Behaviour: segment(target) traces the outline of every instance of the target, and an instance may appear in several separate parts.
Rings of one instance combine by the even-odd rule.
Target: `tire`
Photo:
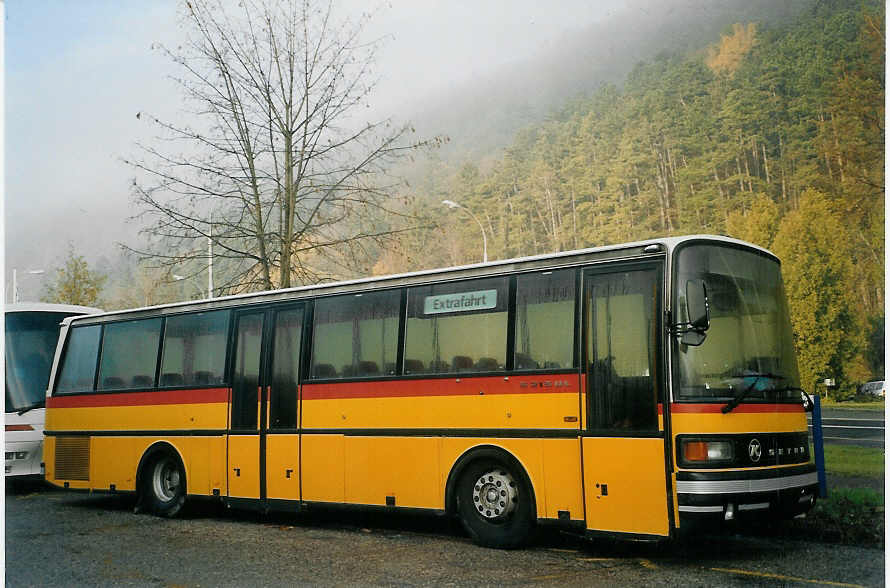
[[[498,460],[487,459],[472,462],[461,475],[457,491],[457,511],[463,526],[474,542],[481,546],[504,549],[518,548],[528,542],[533,533],[535,525],[535,510],[531,491],[522,472]]]
[[[150,458],[143,472],[140,495],[140,502],[147,511],[158,516],[170,518],[176,516],[180,511],[185,501],[186,493],[186,479],[184,469],[178,456],[169,451],[162,451]]]

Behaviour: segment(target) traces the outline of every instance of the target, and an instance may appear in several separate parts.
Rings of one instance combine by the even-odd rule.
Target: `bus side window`
[[[301,348],[303,323],[303,307],[285,310],[276,313],[275,318],[274,347],[272,359],[272,377],[270,419],[270,428],[296,428],[298,423],[297,418],[297,402],[302,356]]]
[[[159,387],[192,386],[200,386],[221,384],[224,380],[227,340],[230,312],[226,310],[179,315],[167,318],[164,334],[161,368]]]
[[[379,291],[317,299],[315,305],[312,351],[312,365],[309,378],[317,379],[334,378],[373,377],[392,374],[381,372],[382,368],[395,365],[398,344],[399,312],[401,301],[401,290]]]
[[[145,388],[153,387],[162,319],[157,318],[133,321],[128,321],[106,325],[103,336],[102,355],[100,360],[99,377],[99,390]],[[149,378],[146,374],[153,374]]]
[[[487,278],[414,287],[409,289],[405,350],[405,373],[434,373],[487,372],[503,370],[506,365],[507,316],[508,297],[507,278]]]
[[[101,331],[101,325],[92,325],[83,327],[75,327],[71,329],[58,381],[56,385],[56,394],[63,394],[92,391],[94,384]]]
[[[559,270],[517,276],[516,313],[516,331],[514,355],[514,370],[569,368],[573,366],[574,344],[575,280],[575,270]]]

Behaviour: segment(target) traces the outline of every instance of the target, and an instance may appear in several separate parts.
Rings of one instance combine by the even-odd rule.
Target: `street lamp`
[[[12,303],[18,302],[18,290],[17,275],[17,271],[14,267],[13,270]],[[35,269],[33,270],[26,270],[25,273],[29,275],[39,275],[44,273],[44,269]]]
[[[172,276],[175,281],[182,281],[188,279],[186,278],[188,277],[180,275],[174,274]],[[203,298],[204,294],[203,290],[198,286],[196,284],[192,283],[193,286],[197,289],[199,296],[199,297]]]
[[[483,243],[483,263],[487,263],[487,240],[484,227],[477,217],[467,208],[451,200],[443,200],[441,203],[452,209],[456,208],[464,211],[469,214],[478,225],[482,233]]]

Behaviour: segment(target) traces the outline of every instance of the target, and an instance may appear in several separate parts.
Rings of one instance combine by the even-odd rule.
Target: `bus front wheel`
[[[162,451],[154,456],[149,462],[142,476],[141,502],[148,511],[158,516],[167,517],[174,517],[181,509],[185,501],[186,491],[186,479],[184,469],[178,457],[167,451]]]
[[[520,547],[529,540],[533,532],[535,520],[531,493],[522,475],[513,468],[492,459],[471,463],[461,476],[457,496],[457,510],[463,526],[474,541],[481,546],[505,549]]]

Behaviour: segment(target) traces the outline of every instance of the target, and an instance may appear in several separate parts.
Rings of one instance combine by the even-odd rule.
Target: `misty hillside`
[[[793,19],[782,23],[738,22],[694,50],[664,51],[637,65],[618,83],[608,84],[550,111],[546,119],[515,132],[507,147],[474,157],[455,149],[453,162],[432,167],[416,188],[430,215],[441,223],[441,230],[405,239],[400,253],[389,252],[375,268],[381,272],[464,263],[479,260],[480,228],[459,211],[449,212],[439,202],[446,197],[464,204],[482,219],[488,241],[488,258],[507,258],[677,234],[712,233],[733,235],[771,249],[782,258],[803,381],[809,385],[821,374],[836,374],[843,382],[862,381],[883,376],[884,238],[884,5],[874,0],[861,3],[819,0]]]
[[[626,3],[624,10],[610,14],[605,21],[571,33],[561,40],[559,45],[529,61],[515,63],[486,79],[458,85],[448,94],[423,98],[427,108],[413,113],[406,113],[422,136],[441,135],[450,137],[450,143],[436,152],[435,157],[448,160],[485,158],[494,151],[507,145],[515,133],[529,124],[541,121],[567,100],[593,92],[605,83],[620,83],[635,64],[661,53],[680,53],[697,51],[718,37],[721,31],[737,22],[785,23],[804,12],[813,3],[809,0],[684,0],[661,2],[636,0]]]

